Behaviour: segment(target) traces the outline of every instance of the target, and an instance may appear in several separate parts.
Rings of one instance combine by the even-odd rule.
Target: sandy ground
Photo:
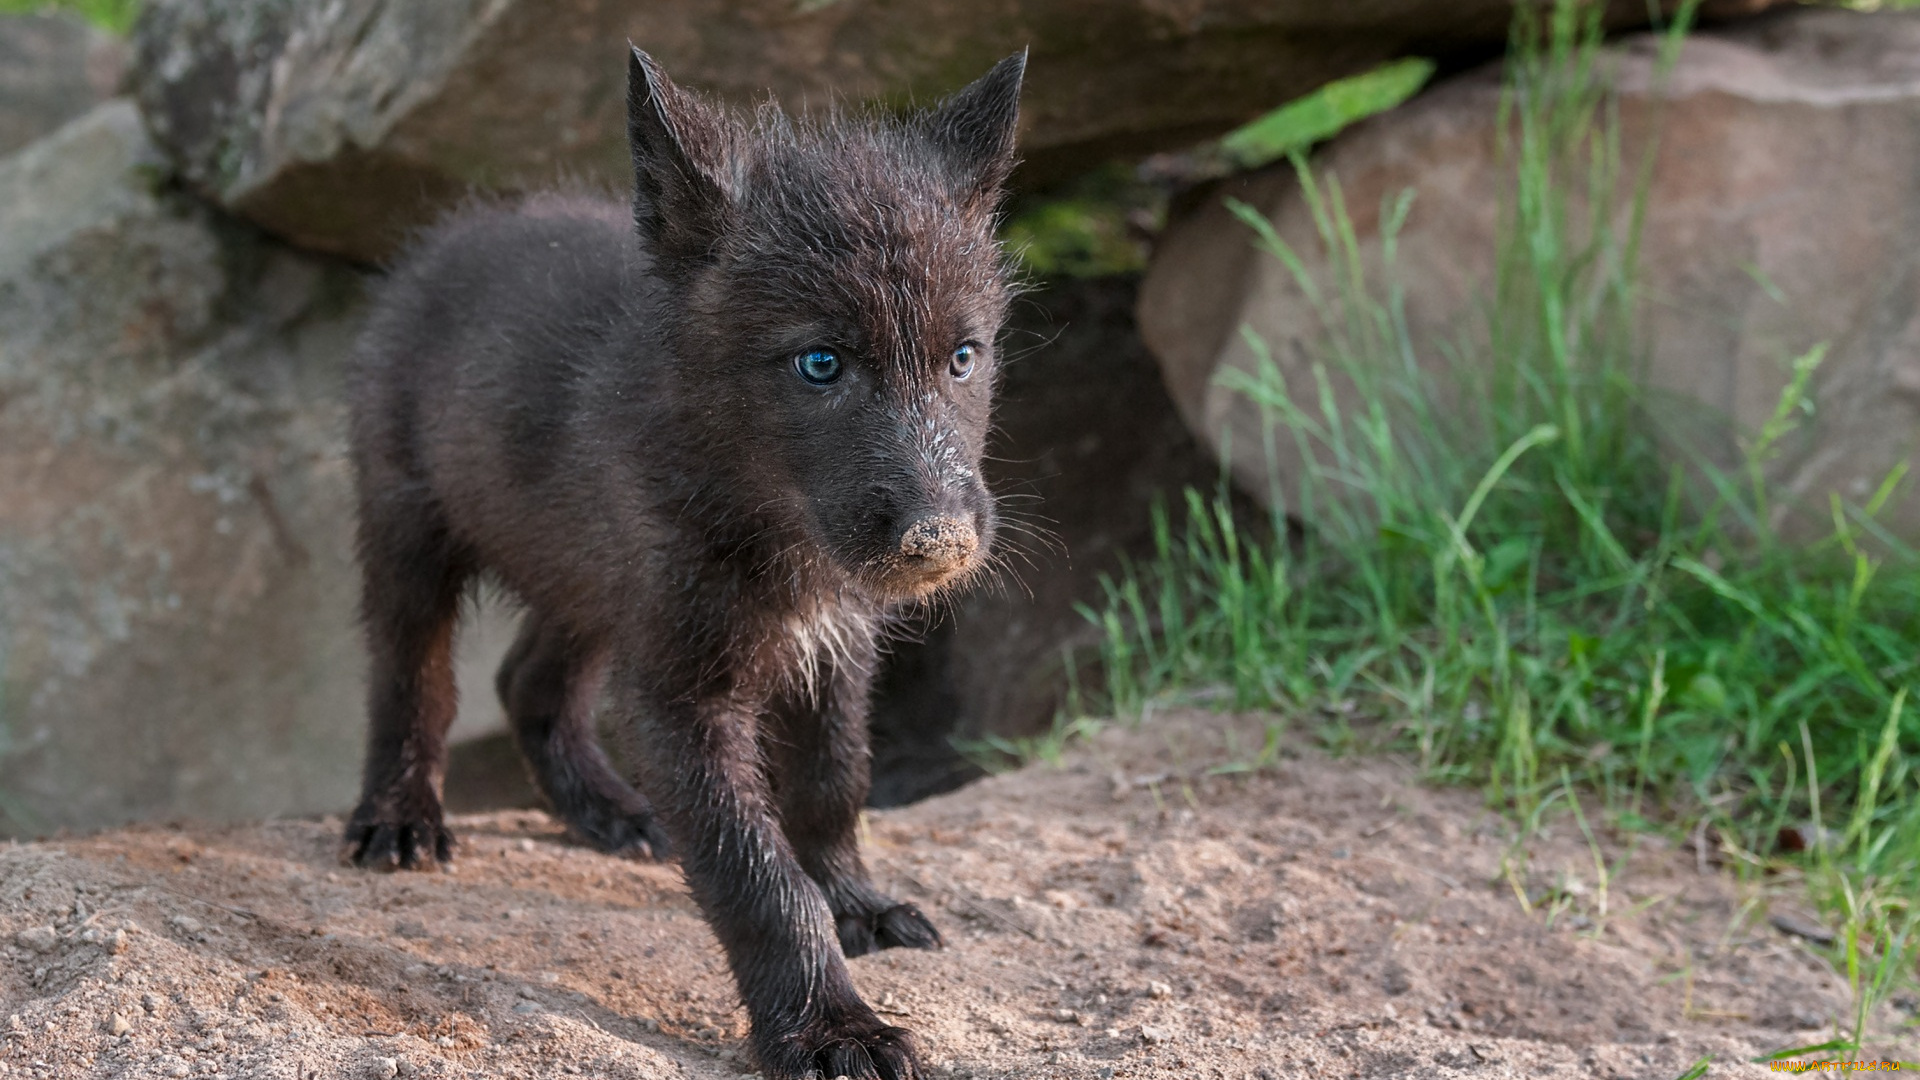
[[[1769,925],[1771,897],[1699,867],[1695,852],[1641,844],[1603,892],[1587,845],[1564,821],[1535,843],[1526,869],[1501,875],[1509,829],[1467,792],[1424,789],[1394,760],[1331,760],[1306,751],[1254,776],[1205,776],[1256,733],[1220,718],[1158,723],[1151,732],[1110,732],[1053,767],[1007,775],[871,820],[866,848],[879,881],[933,914],[950,941],[944,953],[891,952],[853,962],[856,981],[880,1010],[916,1030],[937,1077],[1323,1077],[1675,1077],[1710,1053],[1716,1078],[1770,1074],[1745,1060],[1769,1048],[1815,1042],[1846,1003],[1844,987],[1805,943]],[[455,872],[377,876],[337,865],[335,820],[134,829],[0,849],[0,1014],[5,1014],[0,1074],[9,1077],[736,1077],[753,1072],[742,1041],[746,1026],[719,955],[672,867],[620,861],[568,844],[544,814],[516,811],[458,818],[464,844]],[[1884,1010],[1880,1051],[1920,1057],[1908,1001]]]

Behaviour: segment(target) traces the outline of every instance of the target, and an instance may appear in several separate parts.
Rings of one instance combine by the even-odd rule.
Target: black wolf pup
[[[859,855],[854,828],[869,785],[866,709],[878,634],[890,611],[960,584],[986,564],[998,519],[980,471],[1009,286],[994,227],[1012,150],[1024,55],[1010,58],[938,107],[910,115],[792,119],[769,103],[747,122],[674,85],[644,52],[632,51],[628,108],[636,184],[632,207],[556,195],[460,211],[430,231],[395,267],[361,346],[351,392],[365,627],[371,652],[371,734],[363,797],[346,831],[349,857],[375,868],[431,866],[452,854],[441,808],[445,732],[456,710],[449,650],[464,590],[487,574],[526,604],[525,624],[497,679],[517,740],[547,798],[572,829],[604,850],[679,857],[692,890],[729,957],[768,1077],[923,1077],[907,1033],[882,1021],[855,993],[843,958],[889,947],[938,948],[942,939],[922,913],[877,891]],[[630,787],[595,741],[593,715],[604,694],[640,775]]]

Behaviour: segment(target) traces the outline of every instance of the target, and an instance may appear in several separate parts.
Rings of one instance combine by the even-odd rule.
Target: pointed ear
[[[729,189],[735,143],[732,126],[722,112],[672,83],[649,54],[632,46],[629,67],[628,106],[629,141],[635,172],[634,214],[638,230],[660,256],[675,260],[700,257],[710,250],[723,229],[732,205]]]
[[[990,71],[931,110],[924,119],[928,138],[938,145],[967,185],[966,195],[995,197],[1013,169],[1019,98],[1027,56],[1026,49],[997,63]]]

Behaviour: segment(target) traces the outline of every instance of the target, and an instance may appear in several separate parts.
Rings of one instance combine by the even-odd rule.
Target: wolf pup
[[[359,350],[351,391],[364,621],[371,654],[371,732],[362,799],[346,828],[346,853],[361,866],[413,868],[448,860],[453,845],[440,807],[446,732],[456,710],[450,647],[464,590],[486,574],[526,604],[525,623],[496,680],[520,748],[559,817],[601,850],[679,857],[693,894],[728,955],[768,1077],[923,1077],[907,1032],[883,1022],[853,989],[844,958],[888,947],[938,948],[942,938],[920,911],[875,889],[857,849],[856,821],[870,782],[866,719],[878,633],[892,610],[962,583],[986,563],[998,519],[980,470],[1009,285],[994,227],[1013,147],[1024,54],[1010,58],[936,108],[905,116],[789,117],[768,103],[748,122],[680,88],[636,48],[629,67],[629,134],[636,181],[632,207],[556,195],[459,211],[427,233],[394,268]],[[639,775],[630,787],[596,743],[594,714],[604,694]]]

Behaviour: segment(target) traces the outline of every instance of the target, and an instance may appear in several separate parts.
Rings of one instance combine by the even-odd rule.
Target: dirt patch
[[[886,952],[851,965],[868,1000],[918,1033],[936,1075],[956,1077],[1675,1077],[1701,1055],[1715,1055],[1714,1077],[1768,1075],[1745,1060],[1771,1047],[1818,1041],[1846,998],[1828,966],[1767,922],[1764,896],[1696,866],[1694,853],[1641,844],[1607,894],[1605,918],[1587,845],[1563,828],[1538,841],[1526,871],[1502,876],[1507,827],[1469,793],[1423,789],[1393,760],[1333,761],[1307,752],[1250,777],[1203,775],[1256,741],[1254,729],[1211,718],[1104,736],[1056,769],[1031,769],[871,818],[866,849],[879,881],[933,913],[950,942],[943,954]],[[568,845],[544,814],[516,811],[457,818],[463,845],[455,873],[377,876],[336,865],[337,820],[222,827],[144,828],[0,849],[2,1075],[46,1077],[733,1077],[753,1072],[742,1041],[746,1026],[720,955],[672,867],[621,861]],[[1913,1058],[1920,1049],[1890,1034],[1883,1049]]]

